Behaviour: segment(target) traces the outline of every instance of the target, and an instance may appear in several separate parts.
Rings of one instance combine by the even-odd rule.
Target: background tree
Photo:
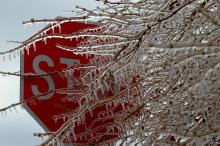
[[[86,113],[98,105],[103,104],[107,106],[121,104],[125,106],[129,103],[133,106],[127,111],[122,114],[118,114],[114,125],[109,126],[109,133],[112,127],[118,127],[120,130],[119,138],[111,142],[110,145],[120,140],[121,144],[129,145],[134,144],[159,146],[184,145],[190,146],[197,145],[220,145],[220,112],[219,108],[220,96],[220,47],[220,0],[120,0],[116,1],[104,0],[99,0],[104,5],[94,10],[88,10],[77,6],[80,17],[61,18],[57,18],[53,20],[32,20],[23,23],[34,23],[43,22],[50,23],[52,27],[68,21],[78,21],[79,19],[85,21],[94,21],[100,24],[98,27],[84,30],[72,35],[71,38],[80,38],[84,37],[87,39],[76,48],[58,45],[59,48],[78,54],[87,56],[94,55],[95,57],[84,76],[78,80],[83,86],[80,88],[84,94],[78,98],[79,102],[85,100],[84,104],[73,113],[59,115],[55,118],[61,118],[66,117],[69,119],[60,128],[57,132],[50,134],[49,138],[41,145],[48,145],[62,142],[70,133],[75,124],[83,120]],[[0,52],[1,56],[9,55],[13,52],[23,50],[23,47],[34,43],[38,38],[25,41],[19,46],[6,52]],[[115,95],[109,98],[101,98],[101,95],[108,90],[112,90],[111,83],[116,84],[124,89],[118,91]],[[39,39],[47,39],[52,36],[44,35]],[[107,145],[107,143],[98,143],[94,145]],[[1,111],[6,110],[11,107],[7,107]],[[21,75],[14,73],[8,73],[15,75]],[[64,92],[70,92],[68,89]],[[106,56],[104,60],[102,56]]]

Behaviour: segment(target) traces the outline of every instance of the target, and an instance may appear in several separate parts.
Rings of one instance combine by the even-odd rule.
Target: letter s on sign
[[[35,72],[39,75],[41,74],[45,74],[48,73],[40,69],[39,64],[41,62],[46,62],[50,67],[54,67],[54,64],[52,60],[48,56],[44,55],[39,55],[35,57],[33,61],[33,68]],[[47,81],[48,85],[49,89],[48,87],[48,92],[56,90],[55,89],[55,87],[53,79],[48,75],[49,76],[45,76],[41,77],[43,78]],[[37,96],[42,94],[44,93],[41,93],[36,85],[32,85],[31,88],[34,95]],[[43,100],[47,100],[51,98],[54,94],[54,92],[50,93],[46,95],[39,97],[39,98]]]

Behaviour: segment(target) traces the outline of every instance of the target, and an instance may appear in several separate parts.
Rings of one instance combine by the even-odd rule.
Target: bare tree
[[[59,48],[81,55],[94,55],[95,58],[85,74],[80,80],[83,85],[83,94],[78,100],[85,100],[84,104],[76,111],[66,114],[58,115],[57,118],[67,117],[68,119],[59,130],[54,133],[49,133],[49,138],[41,144],[43,146],[62,142],[70,133],[74,135],[71,130],[77,122],[82,121],[87,113],[92,109],[99,105],[132,105],[128,110],[118,114],[115,123],[109,126],[109,132],[114,131],[111,128],[117,127],[120,131],[118,138],[108,142],[97,143],[92,145],[114,145],[115,142],[121,141],[121,145],[134,145],[171,146],[173,145],[184,146],[220,145],[220,51],[220,0],[113,0],[97,0],[104,4],[102,7],[98,7],[94,10],[88,10],[77,6],[80,17],[63,18],[59,18],[52,20],[31,20],[23,23],[34,23],[43,22],[50,23],[52,27],[68,21],[95,21],[101,25],[85,30],[79,32],[70,36],[61,36],[75,38],[86,37],[86,41],[78,46],[77,49],[64,46],[58,45]],[[21,50],[28,45],[32,44],[39,39],[47,39],[52,36],[44,35],[39,38],[36,37],[24,42],[18,47],[5,52],[0,52],[1,55],[9,54]],[[111,83],[118,85],[121,89],[111,97],[102,99],[101,95],[112,88]],[[1,111],[6,111],[9,107],[7,107]],[[66,90],[62,92],[70,92],[72,91]],[[8,73],[14,75],[21,75],[19,74]]]

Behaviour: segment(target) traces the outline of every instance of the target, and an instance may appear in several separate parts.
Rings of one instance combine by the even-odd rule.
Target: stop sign
[[[73,39],[68,39],[60,37],[49,37],[46,39],[36,39],[36,42],[28,47],[23,56],[21,56],[21,71],[23,74],[32,73],[40,76],[21,77],[21,102],[30,100],[23,106],[35,120],[48,132],[54,132],[59,129],[62,124],[66,121],[65,116],[63,120],[53,118],[66,113],[72,113],[80,107],[80,103],[76,100],[68,100],[68,94],[62,93],[62,89],[72,89],[72,92],[80,96],[83,87],[74,82],[83,74],[83,70],[75,69],[73,67],[85,66],[89,65],[94,56],[79,55],[60,49],[57,44],[74,48],[81,42],[85,40],[81,38]],[[85,121],[77,125],[72,129],[75,136],[71,135],[70,136],[69,140],[65,140],[66,143],[75,143],[80,145],[84,145],[90,143],[99,143],[113,139],[118,137],[119,129],[113,126],[114,127],[110,130],[106,127],[115,123],[114,115],[121,112],[123,109],[122,105],[118,104],[119,105],[113,105],[107,108],[105,105],[100,105],[92,109],[92,114],[86,114]],[[95,27],[95,24],[88,24],[77,22],[64,22],[66,23],[61,23],[59,27],[48,27],[38,33],[46,35],[61,34],[67,35],[72,34],[87,28]],[[111,96],[114,94],[109,92],[104,95]],[[71,75],[62,76],[64,73],[67,73]],[[70,68],[72,72],[65,71]],[[37,98],[40,100],[31,100]]]

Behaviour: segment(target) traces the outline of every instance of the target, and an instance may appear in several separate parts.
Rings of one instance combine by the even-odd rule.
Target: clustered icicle
[[[118,114],[114,125],[109,126],[112,132],[111,127],[117,127],[121,130],[118,139],[104,143],[99,143],[94,145],[113,145],[117,142],[120,145],[166,146],[191,146],[220,145],[220,36],[220,0],[97,0],[104,5],[93,10],[77,7],[80,17],[63,18],[59,18],[52,20],[31,20],[24,23],[35,23],[40,22],[50,23],[52,27],[59,27],[59,24],[68,21],[89,21],[94,20],[100,24],[97,28],[93,28],[82,31],[76,34],[66,35],[50,35],[43,34],[30,39],[22,43],[21,46],[6,52],[0,52],[1,56],[7,55],[17,51],[23,51],[22,47],[30,45],[41,38],[46,39],[52,37],[60,37],[68,39],[82,38],[86,37],[86,41],[78,45],[76,49],[65,46],[58,45],[59,48],[78,54],[95,56],[86,72],[83,76],[81,80],[84,86],[77,95],[72,94],[72,100],[77,100],[83,104],[80,108],[73,112],[55,116],[54,118],[58,120],[63,118],[66,121],[60,129],[54,133],[50,133],[49,139],[43,142],[41,146],[62,144],[62,140],[70,135],[75,124],[82,122],[86,113],[91,112],[91,109],[99,105],[104,104],[108,107],[115,104],[132,104],[132,108],[126,111],[122,114]],[[111,86],[112,82],[120,86],[124,86],[123,90],[117,91],[113,97],[104,99],[99,97],[98,93],[104,93],[109,90],[113,90]],[[76,92],[63,89],[55,91],[61,93],[76,93]],[[132,82],[133,77],[137,80]],[[71,100],[69,96],[67,100]]]

